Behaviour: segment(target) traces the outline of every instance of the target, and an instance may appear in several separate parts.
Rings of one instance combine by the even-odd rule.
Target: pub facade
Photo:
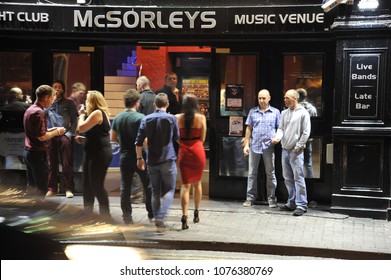
[[[243,155],[241,144],[248,110],[257,105],[257,92],[265,87],[272,93],[271,105],[283,111],[283,94],[287,89],[303,87],[308,91],[308,101],[316,107],[317,115],[311,117],[312,163],[306,177],[309,201],[329,206],[332,212],[364,217],[391,220],[391,104],[390,58],[391,2],[383,0],[329,0],[279,0],[273,1],[247,0],[242,3],[231,0],[222,1],[198,0],[196,6],[193,1],[133,0],[57,0],[47,1],[17,0],[0,2],[0,107],[2,115],[0,121],[0,183],[6,184],[8,178],[23,185],[23,177],[14,177],[24,171],[20,156],[22,129],[18,121],[21,114],[2,109],[8,102],[8,90],[15,85],[21,87],[26,95],[31,95],[38,86],[60,78],[66,80],[68,85],[81,80],[90,89],[96,89],[104,93],[114,116],[122,109],[121,98],[124,86],[134,86],[135,76],[144,75],[149,77],[155,90],[162,86],[164,74],[172,70],[178,74],[182,91],[196,94],[199,98],[202,112],[206,114],[208,122],[208,138],[205,148],[209,159],[208,186],[207,192],[210,198],[220,199],[245,200],[248,170],[248,158]],[[280,154],[278,146],[276,150],[277,194],[280,204],[286,200],[286,193],[281,169]],[[265,184],[260,175],[258,203],[265,201]]]

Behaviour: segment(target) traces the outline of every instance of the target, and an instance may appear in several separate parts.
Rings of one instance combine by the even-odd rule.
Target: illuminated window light
[[[371,10],[376,9],[379,5],[378,0],[361,0],[358,5],[358,7],[362,10]]]

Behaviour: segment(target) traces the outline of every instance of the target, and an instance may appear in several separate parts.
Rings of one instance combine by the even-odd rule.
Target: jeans
[[[166,216],[171,205],[173,201],[175,190],[177,171],[176,161],[167,161],[157,165],[152,165],[148,166],[149,170],[150,177],[152,185],[152,206],[154,215],[156,221],[162,221]]]
[[[47,159],[47,153],[43,151],[34,151],[24,150],[24,154],[23,154],[27,169],[27,189],[36,187],[42,195],[46,194],[48,185],[48,177],[49,169]]]
[[[148,218],[153,218],[153,212],[151,202],[151,188],[149,176],[147,170],[143,171],[137,168],[137,163],[135,157],[131,157],[127,155],[120,158],[121,185],[120,188],[121,204],[121,208],[123,215],[124,222],[131,219],[132,213],[131,197],[132,189],[132,182],[135,171],[139,176],[144,188],[146,209],[148,213]]]
[[[314,176],[314,172],[312,164],[312,139],[309,139],[306,144],[306,148],[303,150],[304,156],[304,174],[306,178],[313,178]]]
[[[277,185],[277,181],[275,173],[275,160],[274,145],[272,145],[262,154],[257,154],[250,150],[249,161],[249,173],[247,185],[247,200],[254,201],[256,200],[257,192],[257,184],[258,170],[261,158],[262,158],[264,164],[266,176],[266,185],[268,202],[277,202],[277,197],[276,199],[275,193]]]
[[[288,198],[286,206],[292,209],[299,208],[303,210],[307,210],[307,194],[303,168],[304,156],[303,152],[297,154],[293,151],[282,149],[282,163],[283,175],[288,193]]]

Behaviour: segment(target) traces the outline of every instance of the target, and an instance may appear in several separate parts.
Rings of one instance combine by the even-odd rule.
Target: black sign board
[[[349,112],[348,116],[354,118],[365,118],[372,119],[378,117],[379,85],[379,78],[380,54],[368,53],[364,54],[360,53],[361,54],[350,54],[350,61],[349,68],[350,66],[349,85]]]

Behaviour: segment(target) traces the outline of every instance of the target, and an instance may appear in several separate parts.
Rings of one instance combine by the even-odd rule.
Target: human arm
[[[245,137],[243,143],[243,152],[245,156],[249,155],[250,151],[249,144],[250,146],[250,142],[252,131],[252,126],[248,125],[247,125],[245,133]]]
[[[206,138],[207,130],[206,118],[203,114],[199,114],[199,115],[201,119],[201,133],[200,137],[202,142],[204,143]]]
[[[138,146],[136,145],[135,147],[136,151],[137,163],[137,167],[141,170],[145,170],[145,163],[143,158],[142,155],[143,146]]]
[[[78,120],[78,124],[77,129],[80,133],[84,133],[91,129],[93,127],[98,124],[101,124],[103,121],[103,115],[102,111],[98,110],[94,110],[85,120],[85,113],[80,113]]]
[[[45,134],[38,137],[37,138],[41,141],[45,141],[49,140],[54,137],[56,136],[63,135],[65,133],[66,129],[63,127],[54,127],[52,128],[47,130]]]

